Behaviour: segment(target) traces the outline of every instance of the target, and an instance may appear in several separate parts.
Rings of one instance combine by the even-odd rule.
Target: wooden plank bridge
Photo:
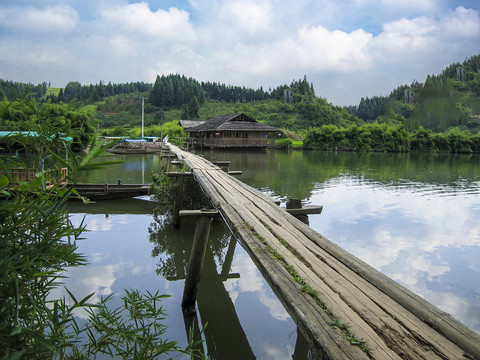
[[[171,144],[167,144],[171,153],[188,166],[194,177],[252,259],[311,345],[315,358],[322,359],[480,359],[480,335],[465,326],[423,299],[336,245],[278,206],[270,197],[232,177],[220,168],[201,157],[185,151]]]

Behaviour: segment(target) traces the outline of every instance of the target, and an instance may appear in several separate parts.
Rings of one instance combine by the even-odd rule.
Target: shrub
[[[275,144],[275,148],[280,149],[285,149],[287,150],[292,148],[293,144],[293,143],[292,139],[288,138],[283,138],[285,139],[280,139],[276,140]]]

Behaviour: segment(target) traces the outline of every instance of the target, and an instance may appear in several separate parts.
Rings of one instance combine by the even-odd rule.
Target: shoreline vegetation
[[[328,150],[367,151],[479,153],[480,111],[480,53],[460,63],[448,65],[440,75],[429,75],[423,83],[414,80],[411,84],[400,85],[387,96],[362,97],[358,105],[340,107],[331,104],[325,99],[317,95],[312,83],[306,77],[272,89],[255,89],[212,82],[201,82],[178,74],[158,75],[153,83],[136,82],[120,84],[100,82],[96,84],[84,85],[77,81],[71,81],[63,88],[51,88],[46,82],[36,85],[19,83],[0,79],[0,109],[5,109],[0,121],[0,131],[38,131],[38,118],[47,118],[60,124],[65,124],[76,130],[78,150],[87,145],[93,136],[114,136],[137,137],[142,134],[142,100],[144,100],[144,119],[143,124],[145,136],[162,137],[166,135],[181,142],[187,135],[179,125],[178,120],[208,120],[216,116],[243,113],[259,122],[281,129],[282,135],[277,141],[277,147]],[[12,103],[23,94],[31,100],[32,106],[24,106],[20,103]]]
[[[454,128],[445,133],[436,133],[422,127],[413,132],[408,132],[402,125],[390,126],[383,124],[368,124],[361,126],[353,125],[344,129],[333,125],[326,125],[322,127],[309,130],[302,141],[285,138],[276,141],[276,149],[293,149],[339,151],[378,152],[406,152],[429,153],[480,153],[480,133],[473,135],[467,131]]]

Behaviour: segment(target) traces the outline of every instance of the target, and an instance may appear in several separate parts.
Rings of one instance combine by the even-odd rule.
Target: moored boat
[[[156,153],[161,151],[161,145],[159,142],[151,141],[147,141],[147,139],[121,139],[119,143],[114,146],[110,149],[108,151],[112,153],[119,154],[137,154]]]
[[[99,200],[103,200],[122,199],[135,197],[149,194],[149,184],[123,184],[119,183],[117,184],[67,184],[66,187],[71,187],[80,195],[94,201]]]

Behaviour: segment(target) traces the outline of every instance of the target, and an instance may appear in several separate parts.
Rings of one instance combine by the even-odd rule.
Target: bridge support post
[[[181,209],[183,205],[184,182],[184,177],[179,176],[181,177],[176,177],[176,181],[175,196],[174,201],[173,218],[173,222],[174,226],[178,227],[180,224],[180,219],[179,214]]]
[[[302,208],[302,204],[300,199],[291,198],[293,199],[289,199],[286,203],[286,206],[287,210],[294,209],[300,209]],[[308,225],[309,223],[308,215],[302,214],[293,215],[295,216],[295,217],[304,223]]]
[[[214,210],[188,211],[187,210],[180,212],[180,216],[185,217],[197,217],[196,225],[190,258],[186,277],[182,303],[182,308],[184,312],[195,312],[195,304],[200,280],[204,262],[205,254],[209,236],[211,223],[214,217],[219,215],[218,211]]]

